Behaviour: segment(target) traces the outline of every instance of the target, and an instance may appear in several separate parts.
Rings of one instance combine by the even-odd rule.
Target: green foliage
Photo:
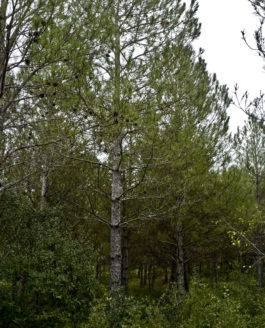
[[[203,283],[197,283],[191,293],[187,297],[183,306],[181,316],[181,320],[183,323],[179,326],[185,328],[221,327],[261,327],[261,318],[263,317],[265,302],[264,298],[258,298],[255,288],[248,289],[249,285],[246,280],[246,285],[244,286],[233,283],[222,283],[212,288],[208,285]],[[253,304],[256,309],[256,311],[253,311]]]
[[[1,232],[9,230],[9,234],[4,240],[4,244],[1,249],[0,310],[1,314],[0,327],[12,327],[16,325],[20,327],[65,327],[66,324],[75,327],[77,323],[84,321],[90,311],[90,304],[94,297],[96,285],[94,264],[96,254],[89,240],[85,240],[84,235],[75,236],[65,227],[60,213],[53,212],[37,213],[29,209],[24,208],[22,212],[18,211],[2,221]]]
[[[113,304],[113,299],[106,297],[96,302],[93,307],[87,324],[82,325],[83,328],[119,327],[124,328],[154,328],[158,327],[169,328],[235,328],[233,327],[245,328],[264,327],[265,297],[257,295],[255,285],[255,280],[248,275],[241,275],[240,282],[221,283],[213,287],[203,282],[193,282],[190,294],[186,295],[184,299],[180,299],[177,295],[177,291],[173,289],[164,294],[161,298],[156,301],[148,298],[139,299],[131,297],[122,297],[118,314],[115,317],[111,311]]]
[[[83,326],[83,328],[99,328],[103,327],[106,328],[119,327],[126,328],[132,327],[136,328],[145,326],[148,322],[148,315],[146,311],[147,305],[149,301],[146,299],[140,300],[133,297],[129,297],[124,295],[121,295],[117,305],[117,301],[110,297],[105,296],[103,299],[97,301],[92,309],[91,314],[89,318],[88,323]],[[114,309],[114,304],[117,309]]]

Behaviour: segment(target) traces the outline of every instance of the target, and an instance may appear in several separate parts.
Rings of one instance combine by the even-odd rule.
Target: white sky
[[[235,84],[239,84],[239,91],[242,95],[247,90],[252,97],[257,96],[261,90],[265,91],[265,70],[262,69],[265,63],[258,55],[255,51],[250,50],[242,40],[241,31],[245,30],[247,38],[254,47],[255,45],[253,34],[258,25],[259,20],[253,13],[253,9],[248,0],[199,0],[200,7],[198,13],[199,19],[202,24],[201,36],[195,44],[205,50],[203,56],[207,63],[208,71],[212,73],[216,72],[218,80],[223,84],[227,84],[233,94]],[[230,120],[230,129],[235,132],[238,125],[243,126],[245,115],[233,105],[229,110]]]

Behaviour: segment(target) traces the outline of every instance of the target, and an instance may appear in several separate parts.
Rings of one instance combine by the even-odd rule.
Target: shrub
[[[6,239],[1,251],[0,306],[1,317],[0,322],[0,327],[6,328],[15,326],[29,328],[76,326],[88,317],[96,286],[94,265],[96,254],[90,242],[80,232],[78,238],[74,238],[71,232],[66,230],[61,215],[55,212],[37,213],[29,210],[8,218],[5,229],[9,229],[9,239]]]

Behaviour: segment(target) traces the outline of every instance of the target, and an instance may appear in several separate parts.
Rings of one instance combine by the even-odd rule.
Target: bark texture
[[[122,263],[121,240],[120,224],[121,220],[121,200],[122,190],[121,171],[120,167],[121,157],[121,142],[119,138],[117,138],[114,143],[113,150],[113,160],[112,183],[112,196],[111,219],[111,223],[110,232],[111,236],[110,241],[110,288],[112,292],[118,291],[121,286],[121,273]]]
[[[40,207],[40,211],[42,211],[45,209],[47,201],[47,197],[48,183],[48,178],[49,172],[46,158],[42,167],[41,184],[41,192]]]

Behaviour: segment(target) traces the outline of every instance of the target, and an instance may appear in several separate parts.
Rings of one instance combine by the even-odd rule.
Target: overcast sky
[[[265,63],[256,53],[248,48],[242,39],[241,32],[244,29],[247,37],[252,45],[255,45],[253,34],[258,25],[258,19],[253,13],[253,9],[248,0],[199,0],[200,7],[198,14],[202,27],[200,39],[196,42],[196,46],[202,47],[205,51],[203,56],[207,63],[208,71],[212,73],[216,73],[219,81],[223,84],[228,84],[232,94],[235,84],[238,84],[242,94],[248,90],[251,96],[257,96],[261,90],[265,91],[265,70],[262,69]],[[244,114],[239,110],[233,106],[229,109],[230,121],[230,128],[234,133],[238,125],[242,125],[244,121]]]

